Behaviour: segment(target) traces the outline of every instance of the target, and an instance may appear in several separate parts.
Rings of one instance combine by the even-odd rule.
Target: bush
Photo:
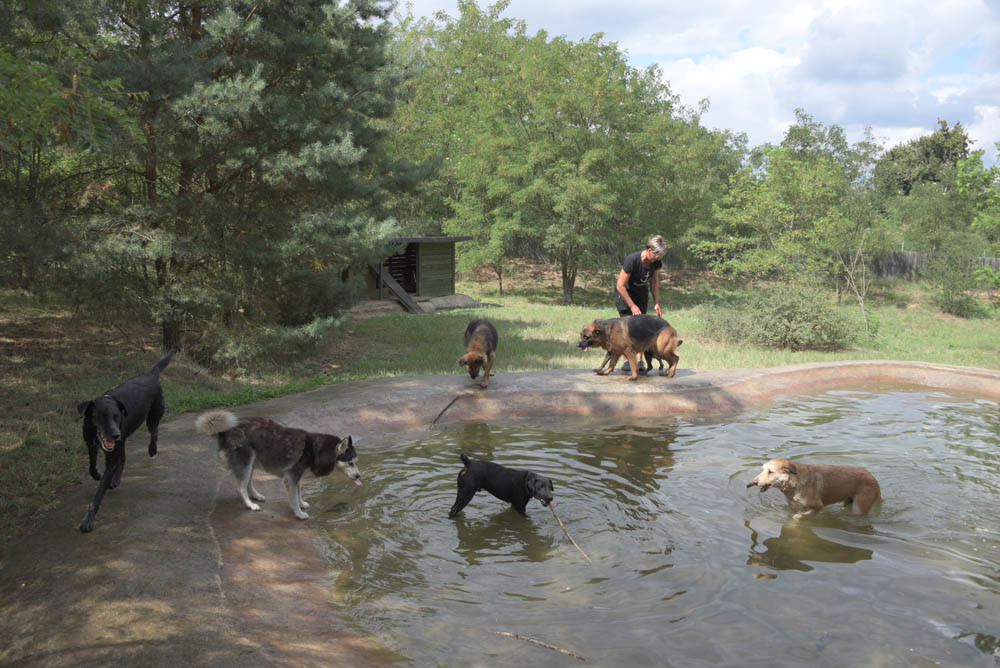
[[[933,304],[943,312],[963,318],[984,317],[986,313],[983,305],[973,291],[978,287],[973,268],[968,260],[964,258],[957,259],[943,254],[931,261],[932,279],[938,289],[932,298]]]
[[[817,291],[793,286],[781,286],[762,290],[741,307],[707,306],[701,317],[702,329],[706,335],[731,343],[747,343],[768,347],[796,350],[815,349],[827,350],[844,348],[854,342],[853,326],[847,316],[830,303],[826,296]]]
[[[200,339],[187,345],[185,351],[201,364],[216,368],[231,369],[243,369],[266,361],[270,363],[297,359],[314,352],[329,341],[334,330],[341,322],[340,318],[329,317],[316,319],[304,325],[293,327],[274,325],[253,327],[246,325],[230,328],[215,326],[205,331]]]

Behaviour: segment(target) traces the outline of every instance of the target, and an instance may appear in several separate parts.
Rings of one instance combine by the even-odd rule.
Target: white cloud
[[[786,108],[778,101],[784,81],[799,63],[798,58],[762,48],[751,48],[736,52],[724,58],[708,57],[697,63],[688,58],[660,63],[664,78],[685,103],[692,106],[706,96],[710,102],[709,110],[703,117],[703,124],[709,127],[747,133],[753,144],[779,140],[790,122],[794,120],[794,107]]]
[[[1000,4],[995,0],[897,0],[889,4],[862,0],[784,0],[760,1],[705,0],[699,3],[666,3],[661,0],[549,0],[512,0],[503,15],[525,20],[531,34],[541,29],[576,40],[600,32],[627,52],[636,67],[657,63],[684,104],[694,107],[706,97],[711,107],[702,120],[707,126],[747,133],[752,145],[780,141],[799,106],[821,123],[842,125],[852,140],[858,140],[868,125],[891,146],[935,130],[939,118],[964,125],[991,161],[993,143],[999,139],[1000,72]],[[457,0],[415,0],[413,13],[423,16],[441,8],[456,16]]]
[[[976,120],[969,125],[967,129],[971,138],[976,142],[975,149],[984,151],[984,161],[991,164],[996,163],[998,150],[995,144],[1000,141],[1000,106],[975,106]]]

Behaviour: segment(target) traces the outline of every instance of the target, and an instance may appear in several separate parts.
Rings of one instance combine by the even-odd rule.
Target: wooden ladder
[[[413,313],[424,313],[424,311],[419,305],[391,275],[387,269],[382,265],[376,264],[370,264],[369,268],[381,282],[381,284],[389,288],[390,290],[403,305],[407,310]]]

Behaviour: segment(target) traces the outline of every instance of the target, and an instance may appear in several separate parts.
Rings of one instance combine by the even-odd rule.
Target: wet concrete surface
[[[105,496],[93,534],[81,534],[77,528],[98,483],[89,481],[72,490],[25,535],[10,544],[0,564],[0,665],[7,666],[246,666],[379,666],[404,660],[347,628],[328,601],[331,583],[325,560],[308,524],[292,516],[281,481],[258,472],[256,487],[270,499],[259,513],[242,508],[231,477],[218,463],[214,441],[194,431],[194,415],[189,413],[161,425],[159,455],[150,459],[145,451],[148,436],[142,430],[132,437],[122,485]],[[652,374],[633,382],[620,373],[600,378],[587,369],[497,374],[485,390],[466,376],[453,375],[379,379],[331,385],[300,394],[234,408],[238,415],[262,415],[305,429],[353,436],[363,459],[365,442],[382,434],[460,421],[555,415],[655,417],[682,413],[739,411],[781,397],[833,388],[877,385],[969,393],[1000,402],[1000,371],[911,362],[861,361],[797,365],[768,369],[701,371],[680,369],[673,380]]]

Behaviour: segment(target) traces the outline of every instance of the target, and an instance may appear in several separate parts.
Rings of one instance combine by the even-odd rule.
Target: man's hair
[[[666,253],[668,249],[666,243],[661,235],[655,235],[649,239],[646,247],[659,257],[663,257]]]

